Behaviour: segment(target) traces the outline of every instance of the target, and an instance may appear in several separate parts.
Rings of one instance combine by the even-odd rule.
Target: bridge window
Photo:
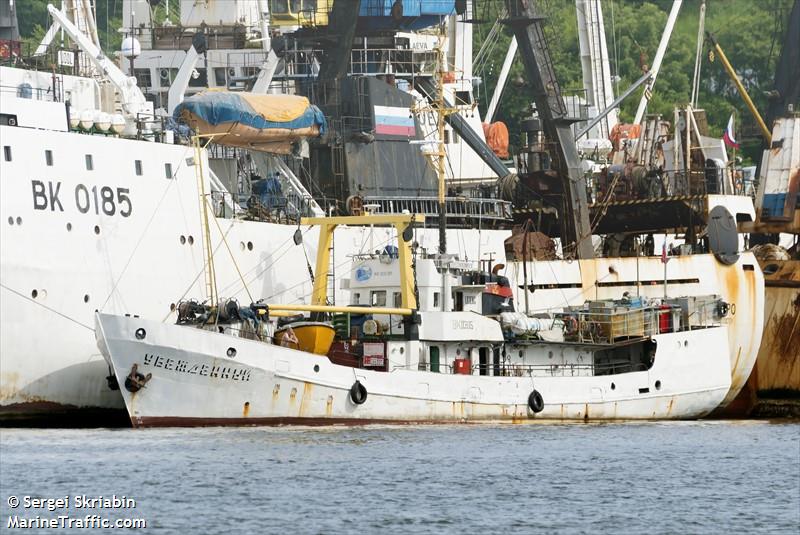
[[[194,76],[190,77],[189,83],[189,87],[200,87],[204,88],[208,86],[206,68],[196,68],[198,75],[196,79]]]
[[[5,161],[12,161],[12,156],[11,147],[7,145],[3,147],[3,149],[4,157]]]
[[[402,305],[402,296],[401,292],[394,292],[393,297],[393,306],[396,308],[400,308]]]
[[[461,106],[470,105],[472,104],[470,91],[465,91],[457,90],[455,93],[456,106]]]
[[[87,154],[86,153],[85,158],[86,169],[90,171],[94,169],[93,164],[93,157],[91,154]]]
[[[224,67],[217,67],[213,69],[214,75],[215,85],[218,87],[227,87],[226,68]]]
[[[134,69],[134,74],[137,81],[137,85],[141,88],[144,89],[152,87],[152,81],[151,70],[148,68],[143,68],[141,69]]]
[[[135,174],[138,176],[142,176],[143,172],[142,167],[142,161],[140,160],[135,160]]]
[[[371,300],[372,306],[381,307],[386,306],[386,290],[379,290],[377,291],[371,291]]]
[[[46,165],[49,166],[53,166],[53,155],[51,150],[45,150],[45,155]]]
[[[169,179],[173,178],[173,174],[172,167],[171,163],[165,163],[165,175],[167,179]]]

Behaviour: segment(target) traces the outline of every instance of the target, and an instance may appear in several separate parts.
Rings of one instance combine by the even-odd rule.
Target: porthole
[[[402,345],[399,349],[400,354],[404,354],[404,348]]]
[[[236,356],[237,352],[237,351],[235,348],[231,347],[229,347],[226,353],[229,358],[233,358]]]
[[[612,389],[610,390],[615,390],[616,386],[615,383],[612,382],[610,388]]]
[[[314,370],[314,372],[319,372],[320,368],[318,364],[317,366],[316,363],[313,368]]]
[[[22,218],[18,216],[16,219],[16,223],[17,225],[21,225],[22,223]]]
[[[186,239],[185,236],[181,235],[179,239],[179,240],[182,245],[186,243]]]
[[[254,250],[253,249],[253,243],[250,241],[248,241],[247,244],[247,249],[250,251]]]
[[[771,275],[777,272],[780,268],[778,264],[773,263],[765,266],[762,271],[766,275]]]
[[[72,229],[72,224],[68,222],[66,225],[66,229],[67,231],[71,231]]]
[[[194,240],[193,236],[189,235],[187,240],[189,245],[193,245],[194,241]]]
[[[146,331],[142,328],[138,328],[135,332],[135,337],[140,340],[143,340],[146,336]]]
[[[99,226],[95,226],[94,229],[94,233],[97,235],[101,234],[100,233],[100,228]]]
[[[243,252],[244,251],[246,247],[244,242],[240,242],[240,248]]]
[[[175,303],[171,303],[170,306],[170,311],[174,311],[176,307],[176,304]]]
[[[688,340],[685,340],[684,343],[684,347],[688,347]]]
[[[88,303],[90,299],[90,296],[87,294],[85,294],[83,298],[84,303]]]
[[[32,298],[36,299],[38,296],[38,292],[35,288],[31,293]]]
[[[655,386],[656,390],[660,390],[661,388],[661,382],[660,380],[656,380],[655,382]]]
[[[14,223],[14,218],[10,216],[9,215],[8,221],[9,225],[13,225]]]

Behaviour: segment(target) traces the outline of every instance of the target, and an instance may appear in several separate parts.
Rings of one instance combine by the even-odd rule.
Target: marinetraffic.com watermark
[[[136,501],[133,497],[113,495],[109,496],[67,495],[54,498],[46,498],[31,496],[22,496],[10,495],[6,501],[12,512],[8,517],[4,527],[8,529],[94,529],[139,529],[148,527],[144,518],[133,518],[132,514],[136,507]],[[115,517],[107,516],[112,513]]]

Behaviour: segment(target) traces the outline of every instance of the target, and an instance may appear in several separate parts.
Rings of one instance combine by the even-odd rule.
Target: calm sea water
[[[97,515],[108,518],[145,518],[148,533],[455,533],[798,533],[800,529],[800,424],[788,423],[711,421],[699,422],[588,425],[456,426],[120,430],[0,430],[0,483],[2,532],[8,532],[9,514],[20,518]],[[10,496],[69,497],[71,509],[9,508]],[[134,497],[135,509],[74,508],[75,496]],[[39,534],[65,531],[33,529]]]

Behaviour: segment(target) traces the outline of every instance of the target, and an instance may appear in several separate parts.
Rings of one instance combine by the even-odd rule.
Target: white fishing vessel
[[[126,316],[97,314],[96,330],[99,347],[113,369],[134,426],[405,422],[656,419],[697,418],[709,413],[724,400],[731,386],[732,369],[729,330],[734,306],[718,295],[651,300],[627,296],[621,300],[596,300],[533,318],[515,310],[508,278],[477,270],[454,257],[413,258],[409,226],[423,215],[315,219],[306,222],[322,225],[319,250],[323,250],[333,228],[340,224],[395,224],[399,241],[379,255],[354,258],[350,279],[351,307],[326,307],[326,282],[315,284],[314,306],[254,305],[247,314],[235,308],[224,316],[211,308],[185,314],[181,326]],[[341,333],[325,355],[273,343],[270,313],[283,310],[332,313]],[[327,254],[317,258],[317,275],[327,275]]]

